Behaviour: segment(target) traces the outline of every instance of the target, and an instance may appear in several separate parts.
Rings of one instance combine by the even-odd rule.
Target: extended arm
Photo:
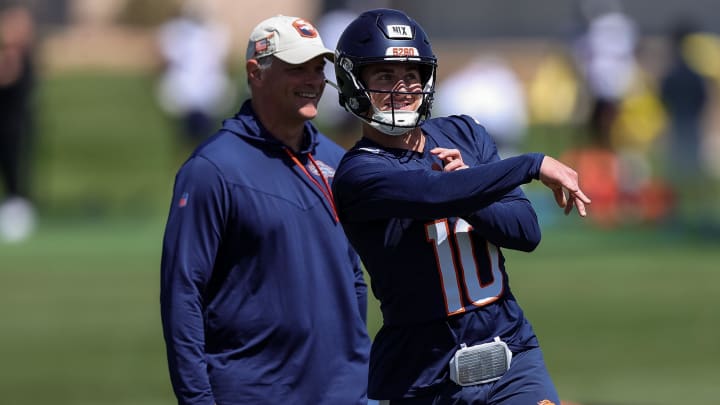
[[[427,170],[401,170],[383,163],[383,158],[368,153],[357,155],[347,161],[346,166],[335,177],[334,186],[336,199],[343,215],[354,220],[369,220],[394,217],[403,218],[437,218],[467,215],[482,207],[500,199],[504,195],[518,186],[530,181],[537,176],[543,155],[539,154],[527,154],[462,170],[447,172]]]
[[[474,231],[480,234],[484,238],[497,246],[525,251],[533,251],[540,242],[541,233],[536,214],[530,202],[520,188],[516,188],[504,196],[498,201],[481,208],[463,218],[473,226]],[[469,168],[464,162],[461,154],[457,149],[435,148],[431,152],[443,161],[444,165],[442,170],[448,172]],[[494,152],[491,161],[498,161],[499,157]]]
[[[580,188],[578,180],[578,173],[574,170],[561,162],[549,156],[544,156],[539,171],[538,178],[543,184],[552,190],[555,199],[558,205],[563,208],[566,216],[572,211],[573,206],[577,207],[578,214],[583,217],[587,215],[586,209],[586,205],[591,203],[591,201]],[[469,168],[464,163],[460,152],[456,149],[436,148],[430,152],[439,157],[445,163],[444,171],[453,171]],[[491,161],[495,161],[499,158],[494,151]]]

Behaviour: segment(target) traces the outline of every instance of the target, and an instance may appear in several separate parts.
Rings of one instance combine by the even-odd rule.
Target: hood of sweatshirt
[[[261,143],[264,147],[273,148],[284,149],[285,145],[268,131],[262,124],[254,111],[250,100],[246,100],[243,104],[239,112],[232,117],[223,121],[222,128],[254,143]],[[297,154],[313,153],[318,143],[318,130],[310,121],[306,121],[304,131],[304,138],[301,144],[301,149]]]

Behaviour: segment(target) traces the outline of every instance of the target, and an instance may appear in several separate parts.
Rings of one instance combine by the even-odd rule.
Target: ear
[[[247,79],[249,83],[257,83],[262,80],[262,74],[263,72],[258,63],[256,59],[249,59],[246,63]]]

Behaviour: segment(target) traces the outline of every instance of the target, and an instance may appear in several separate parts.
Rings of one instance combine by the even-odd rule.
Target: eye
[[[420,82],[420,77],[418,72],[410,72],[405,75],[404,80],[411,83],[415,83]]]

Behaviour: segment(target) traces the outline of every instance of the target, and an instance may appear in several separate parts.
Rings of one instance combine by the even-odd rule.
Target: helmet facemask
[[[421,75],[422,89],[414,90],[382,90],[370,89],[358,78],[361,67],[357,66],[352,67],[352,63],[344,65],[351,68],[345,74],[353,81],[353,86],[357,89],[354,96],[346,99],[346,108],[356,116],[366,122],[372,127],[388,135],[397,136],[402,135],[419,126],[429,117],[434,95],[435,71],[435,66],[418,64]],[[419,105],[413,110],[395,109],[396,105],[402,104],[400,100],[404,99],[408,96],[421,98]],[[390,110],[384,110],[375,105],[372,100],[378,99],[377,95],[389,95]],[[399,61],[385,60],[381,62],[392,62],[417,63],[414,61]]]
[[[419,126],[429,117],[433,99],[437,62],[428,38],[421,26],[401,11],[389,9],[375,9],[364,12],[348,25],[340,37],[336,46],[335,59],[336,87],[338,91],[340,105],[374,128],[388,135],[402,135]],[[402,64],[410,64],[419,68],[421,89],[413,87],[411,93],[407,87],[394,88],[390,92],[384,85],[381,90],[368,88],[361,78],[361,71],[368,66],[385,63]],[[418,107],[413,111],[394,108],[406,104],[408,94],[421,97]],[[385,106],[374,106],[372,100],[379,101],[379,95],[385,96]],[[386,108],[389,94],[391,108]]]
[[[369,120],[369,124],[374,128],[386,134],[395,136],[405,134],[413,128],[420,126],[428,116],[433,97],[434,89],[434,73],[424,83],[421,91],[402,91],[398,90],[384,91],[368,89],[366,91],[368,97],[371,101],[372,114]],[[396,110],[395,104],[401,104],[398,100],[406,99],[406,95],[421,99],[416,109],[412,110]],[[380,110],[372,101],[372,94],[389,94],[391,107],[390,110]]]

